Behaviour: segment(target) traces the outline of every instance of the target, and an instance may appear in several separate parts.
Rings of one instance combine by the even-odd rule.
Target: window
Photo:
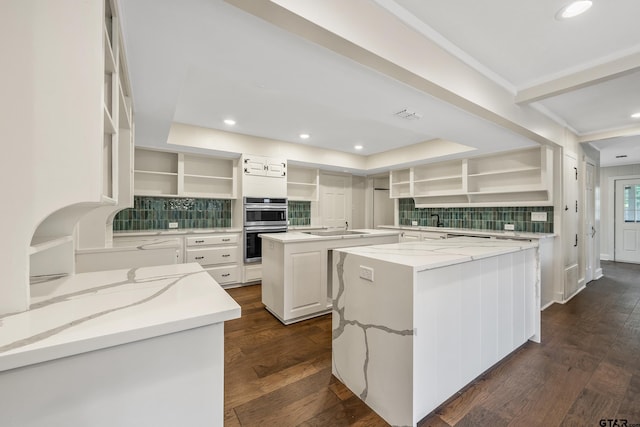
[[[626,223],[633,222],[640,222],[640,185],[624,185],[624,219]]]

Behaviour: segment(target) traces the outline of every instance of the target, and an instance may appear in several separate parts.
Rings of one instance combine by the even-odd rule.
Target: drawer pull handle
[[[226,238],[221,240],[224,242],[227,242],[231,240],[228,238]]]
[[[230,276],[230,273],[226,273],[221,275],[222,277],[226,277]]]
[[[222,257],[230,257],[230,254],[223,254]]]
[[[195,240],[195,243],[204,243],[204,240]]]
[[[197,260],[205,259],[204,258],[204,256],[198,256],[194,258]]]

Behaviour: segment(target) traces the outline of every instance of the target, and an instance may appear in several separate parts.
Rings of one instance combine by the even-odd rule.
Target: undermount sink
[[[319,231],[312,231],[304,232],[302,233],[318,236],[340,236],[345,235],[364,234],[368,234],[364,232],[363,232],[347,230],[323,230]]]

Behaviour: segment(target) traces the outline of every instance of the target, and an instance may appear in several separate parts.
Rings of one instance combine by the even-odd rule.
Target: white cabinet
[[[552,150],[546,146],[498,154],[423,165],[392,171],[390,175],[391,198],[400,198],[413,197],[417,207],[488,206],[515,206],[519,205],[536,206],[552,205],[553,196],[552,192],[553,156]]]
[[[581,284],[579,261],[579,228],[579,190],[578,161],[574,155],[567,153],[564,155],[563,168],[563,184],[564,188],[563,197],[563,234],[564,270],[564,286],[562,300],[566,301],[579,291]]]
[[[540,202],[549,204],[553,201],[551,197],[553,164],[551,149],[544,147],[470,159],[468,161],[468,192],[470,202],[504,204],[509,204],[513,201],[526,201],[536,204]]]
[[[242,181],[242,193],[243,197],[256,197],[287,198],[287,163],[285,159],[271,158],[246,154],[243,154],[240,161]]]
[[[318,201],[319,189],[319,169],[289,166],[287,177],[287,196],[289,200],[308,201]]]
[[[183,172],[183,183],[182,194],[189,197],[214,198],[236,198],[236,193],[234,184],[237,179],[235,161],[228,159],[215,158],[185,154],[183,156],[184,171]]]
[[[390,198],[404,198],[413,196],[412,182],[411,178],[413,170],[409,169],[403,169],[399,170],[394,170],[390,171]]]
[[[135,153],[135,169],[134,187],[135,195],[232,199],[236,198],[237,167],[235,159],[216,158],[196,155],[152,150],[148,149],[136,148]]]
[[[447,239],[447,233],[441,232],[424,231],[412,230],[404,230],[400,235],[400,242],[415,241]]]
[[[241,282],[240,273],[240,267],[238,261],[240,260],[239,233],[216,234],[188,237],[186,239],[186,249],[185,262],[199,262],[203,267],[219,284],[223,285]]]
[[[457,194],[463,194],[467,191],[463,177],[466,164],[463,160],[456,160],[454,161],[430,164],[413,167],[413,190],[414,196],[439,196]]]
[[[43,147],[32,150],[37,156],[55,167],[57,171],[50,171],[33,163],[41,175],[48,177],[41,182],[44,195],[30,194],[34,200],[55,201],[47,218],[37,218],[39,224],[31,241],[30,276],[74,272],[74,247],[104,248],[112,239],[111,222],[116,212],[131,205],[131,159],[133,147],[133,116],[129,82],[116,0],[106,0],[79,5],[68,1],[58,2],[56,11],[46,11],[44,4],[29,7],[39,15],[48,17],[50,28],[39,27],[46,40],[37,40],[38,52],[47,52],[47,58],[55,58],[55,73],[50,73],[51,67],[45,63],[36,68],[47,70],[44,78],[33,76],[38,81],[46,81],[48,86],[56,90],[42,92],[37,101],[32,101],[34,107],[45,107],[48,97],[57,97],[55,108],[47,107],[43,111],[47,120],[35,119],[33,125],[23,125],[42,138]],[[75,200],[77,194],[86,188],[92,189],[79,200]],[[51,148],[61,155],[50,153]],[[64,194],[56,194],[59,187]]]
[[[243,173],[247,175],[267,176],[272,177],[283,178],[286,176],[287,166],[286,160],[250,155],[244,155],[242,161],[243,169]]]
[[[358,238],[348,238],[344,239],[339,236],[334,239],[288,241],[275,238],[262,238],[262,302],[269,311],[285,325],[328,313],[332,307],[332,292],[331,277],[328,273],[332,263],[333,248],[386,244],[398,242],[398,234],[389,235],[364,235]]]

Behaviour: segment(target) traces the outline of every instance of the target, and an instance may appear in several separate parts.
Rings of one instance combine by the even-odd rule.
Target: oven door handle
[[[247,232],[262,232],[266,233],[271,232],[285,232],[287,231],[287,227],[282,227],[276,226],[278,227],[258,226],[254,226],[250,227],[246,227],[243,229]]]
[[[254,205],[245,205],[244,208],[245,211],[266,211],[281,210],[283,211],[287,209],[287,206],[283,205],[284,206],[276,206]]]

